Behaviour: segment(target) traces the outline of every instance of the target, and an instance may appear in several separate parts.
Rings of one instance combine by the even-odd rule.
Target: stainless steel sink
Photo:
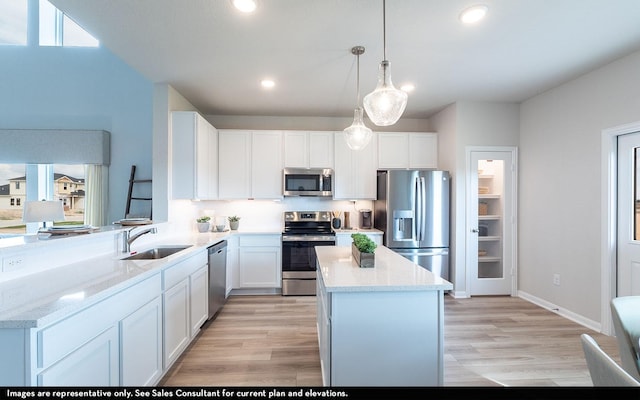
[[[179,245],[177,246],[161,246],[137,253],[133,255],[123,258],[123,260],[144,260],[161,259],[171,255],[188,248],[193,245]]]

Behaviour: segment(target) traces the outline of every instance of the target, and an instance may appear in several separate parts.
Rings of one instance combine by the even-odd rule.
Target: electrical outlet
[[[16,270],[22,268],[24,261],[23,257],[19,255],[15,255],[17,256],[12,256],[6,257],[3,259],[2,266],[2,271],[4,272],[8,272]]]
[[[560,274],[554,274],[553,277],[553,284],[559,286],[560,284]]]

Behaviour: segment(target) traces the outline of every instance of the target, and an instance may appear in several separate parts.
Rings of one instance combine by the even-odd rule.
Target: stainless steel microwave
[[[283,171],[283,196],[302,196],[329,197],[333,196],[333,169],[315,169],[293,168],[285,168]]]

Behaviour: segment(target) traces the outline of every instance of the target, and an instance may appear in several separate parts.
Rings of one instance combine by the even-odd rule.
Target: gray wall
[[[78,48],[15,46],[0,46],[0,129],[74,129],[105,130],[111,132],[111,160],[109,178],[109,207],[108,220],[113,221],[124,217],[129,175],[132,163],[138,166],[139,177],[150,177],[152,160],[152,84],[104,48]],[[0,146],[11,146],[11,143],[0,143]]]
[[[522,291],[556,305],[560,308],[600,323],[601,279],[600,270],[601,250],[601,136],[604,129],[640,120],[640,51],[528,100],[521,104],[520,155],[519,283]],[[554,273],[561,274],[561,286],[554,286],[551,281]]]

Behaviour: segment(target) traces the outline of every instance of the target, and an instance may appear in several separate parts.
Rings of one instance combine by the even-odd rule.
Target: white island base
[[[359,268],[351,256],[351,247],[334,246],[316,247],[318,262],[317,275],[317,311],[319,343],[323,382],[324,386],[439,386],[443,384],[443,361],[444,291],[452,289],[452,284],[382,246],[376,249],[376,263],[374,268]]]

